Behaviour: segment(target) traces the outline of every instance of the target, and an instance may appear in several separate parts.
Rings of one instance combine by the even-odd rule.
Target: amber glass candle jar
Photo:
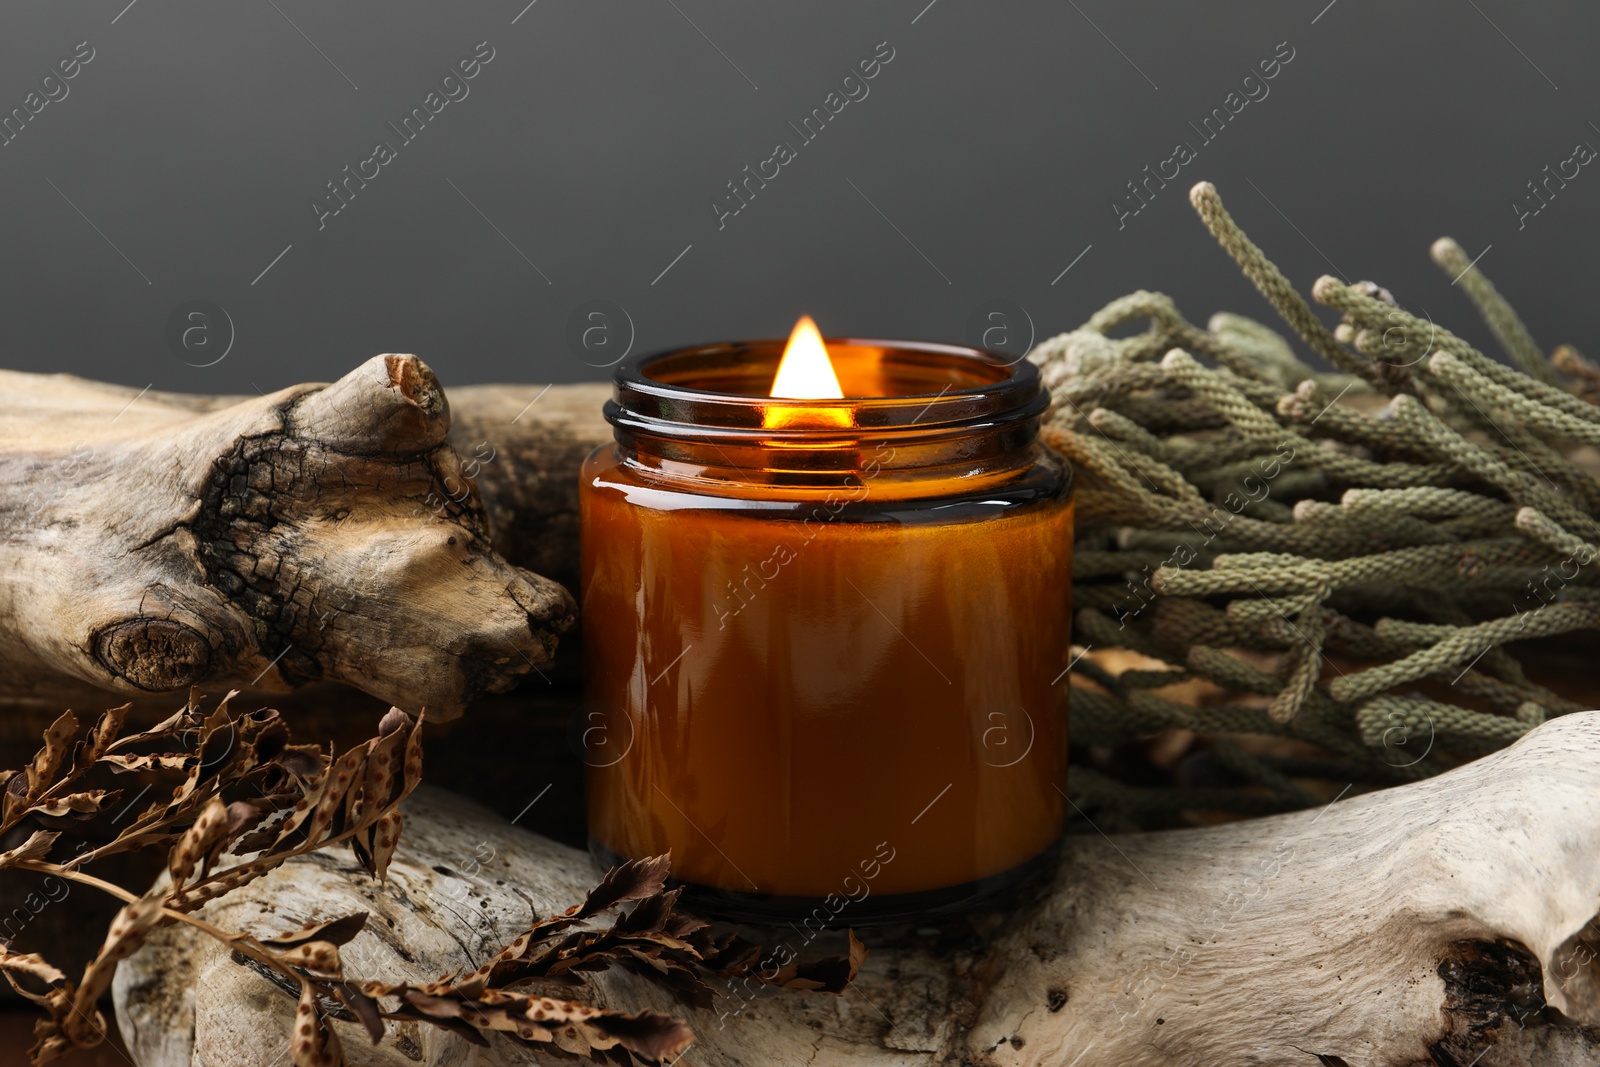
[[[770,397],[782,341],[719,344],[673,351],[620,366],[606,414],[617,440],[591,455],[581,474],[582,610],[585,700],[582,727],[591,846],[606,863],[672,851],[672,873],[702,910],[742,919],[799,919],[836,925],[918,917],[975,904],[1047,866],[1063,829],[1072,508],[1070,470],[1037,439],[1048,396],[1033,365],[950,345],[834,339],[826,344],[845,399],[799,400]]]

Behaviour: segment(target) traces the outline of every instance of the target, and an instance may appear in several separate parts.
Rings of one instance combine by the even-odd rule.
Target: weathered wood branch
[[[598,445],[613,441],[612,429],[602,416],[602,407],[613,391],[609,382],[562,385],[484,385],[453,388],[450,393],[454,421],[449,439],[463,456],[493,456],[480,462],[476,479],[495,549],[512,563],[553,579],[576,591],[578,586],[578,472],[583,461]]]
[[[332,385],[300,385],[261,397],[206,397],[150,393],[63,376],[0,372],[9,407],[0,427],[0,701],[59,709],[61,702],[180,690],[192,684],[277,691],[318,680],[346,683],[402,706],[448,716],[477,694],[503,690],[526,672],[549,665],[557,636],[571,623],[575,604],[556,579],[571,579],[576,557],[575,473],[582,453],[605,435],[599,409],[604,386],[554,390],[528,407],[538,388],[463,390],[469,412],[454,417],[434,374],[413,355],[376,356]],[[523,566],[509,562],[497,546],[511,547]]]
[[[1327,808],[1203,829],[1069,841],[1053,884],[1032,904],[936,930],[867,931],[873,952],[857,985],[840,997],[735,987],[711,1011],[686,1014],[700,1038],[683,1060],[694,1065],[847,1063],[862,1065],[1254,1065],[1593,1064],[1600,1047],[1600,711],[1553,719],[1507,749],[1433,779],[1337,801]],[[477,962],[528,924],[577,900],[598,875],[587,855],[540,838],[456,797],[424,790],[413,796],[400,849],[382,885],[337,856],[307,857],[209,906],[203,914],[224,927],[265,935],[362,909],[373,913],[364,933],[343,950],[347,975],[424,981]],[[122,966],[114,988],[119,1022],[140,1067],[273,1064],[282,1058],[294,1011],[294,995],[231,959],[227,948],[174,927]],[[393,1022],[385,1043],[373,1049],[355,1023],[336,1023],[353,1063],[530,1063],[527,1054],[503,1042],[475,1051],[450,1032]],[[676,1010],[664,994],[630,975],[609,972],[555,993],[618,1008]],[[805,949],[796,930],[779,928],[766,939]]]

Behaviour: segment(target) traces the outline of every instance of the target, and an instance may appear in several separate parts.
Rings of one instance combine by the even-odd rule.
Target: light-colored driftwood
[[[578,471],[584,459],[599,445],[613,441],[612,430],[601,412],[613,389],[608,382],[549,386],[493,385],[454,387],[449,392],[454,418],[450,439],[462,456],[478,458],[477,483],[496,550],[512,563],[563,583],[574,592],[578,587]]]
[[[0,425],[0,701],[58,711],[65,700],[104,701],[98,689],[135,696],[201,684],[279,690],[316,680],[347,683],[407,708],[448,716],[479,692],[503,690],[520,675],[549,663],[556,637],[573,618],[573,599],[557,582],[509,562],[496,550],[491,515],[507,544],[570,581],[575,557],[575,458],[604,435],[599,409],[605,387],[587,386],[537,399],[538,388],[464,390],[476,412],[455,419],[435,376],[415,355],[376,356],[331,385],[300,385],[261,397],[204,397],[144,392],[65,376],[0,372],[8,406]]]
[[[1594,1064],[1600,1055],[1600,711],[1554,719],[1505,750],[1428,781],[1337,801],[1324,809],[1197,830],[1069,841],[1054,884],[1033,904],[938,931],[866,932],[870,955],[858,984],[841,996],[733,988],[714,1011],[687,1014],[700,1039],[683,1057],[684,1065],[1117,1065],[1385,1065]],[[225,927],[267,935],[360,909],[374,916],[343,953],[347,975],[425,980],[478,961],[529,922],[577,900],[598,874],[586,855],[529,834],[456,797],[424,790],[411,799],[404,839],[384,885],[372,882],[339,856],[308,857],[210,906],[204,914]],[[119,1021],[140,1067],[265,1066],[282,1061],[295,998],[206,939],[175,927],[122,966],[114,989]],[[338,1024],[353,1064],[495,1064],[534,1062],[504,1041],[477,1051],[446,1032],[393,1022],[387,1042],[374,1049],[353,1024]],[[630,976],[606,973],[571,994],[617,1007],[672,1009],[664,995]],[[800,947],[796,931],[781,929],[770,937]]]

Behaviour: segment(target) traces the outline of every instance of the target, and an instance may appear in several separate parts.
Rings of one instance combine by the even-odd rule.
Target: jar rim
[[[709,440],[753,434],[773,441],[826,443],[877,432],[929,434],[971,432],[982,427],[1038,418],[1048,406],[1049,398],[1036,367],[1024,358],[1009,358],[988,350],[934,342],[830,337],[825,342],[846,395],[843,399],[775,398],[767,394],[786,340],[774,338],[704,344],[657,351],[620,364],[613,373],[614,394],[604,413],[616,429],[676,438]],[[803,415],[792,424],[768,426],[765,413],[775,405]],[[844,427],[825,418],[807,419],[804,414],[849,410],[852,424]],[[873,392],[862,391],[861,382],[874,382]]]

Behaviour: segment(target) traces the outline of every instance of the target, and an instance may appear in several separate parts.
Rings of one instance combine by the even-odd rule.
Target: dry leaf
[[[28,814],[58,818],[82,818],[102,811],[106,806],[116,803],[122,794],[122,790],[91,790],[41,800],[29,806]]]
[[[85,740],[75,751],[71,776],[75,778],[83,773],[103,756],[120,731],[131,704],[126,704],[120,707],[106,710],[97,721]]]
[[[0,947],[0,972],[4,973],[12,988],[22,996],[38,1004],[46,1004],[51,990],[64,984],[66,980],[64,974],[35,953],[17,954]]]
[[[66,711],[47,728],[43,736],[44,744],[29,768],[29,798],[36,798],[43,794],[54,781],[63,759],[70,749],[78,727],[77,719],[71,711]]]
[[[0,870],[22,861],[29,860],[41,861],[46,859],[52,846],[60,835],[56,832],[34,831],[22,845],[0,854]]]
[[[120,909],[111,922],[106,938],[97,956],[87,965],[74,997],[74,1008],[87,1016],[102,993],[108,989],[117,964],[137,950],[162,916],[165,899],[163,890],[156,889]]]
[[[363,1024],[373,1044],[380,1042],[385,1032],[385,1025],[379,1008],[376,1001],[348,982],[331,983],[331,989],[335,997]]]
[[[314,940],[301,943],[287,950],[276,954],[279,961],[318,974],[339,978],[343,977],[338,945],[328,941]]]
[[[341,946],[347,943],[363,929],[368,918],[368,912],[359,912],[338,919],[316,922],[289,933],[258,939],[262,945],[277,948],[289,948],[313,940],[327,941]]]
[[[173,887],[181,898],[186,883],[198,864],[204,862],[209,866],[213,850],[223,843],[229,829],[229,810],[219,797],[212,796],[195,820],[172,848],[169,854],[168,866]]]
[[[336,1034],[318,1011],[314,986],[308,982],[303,984],[302,991],[297,1007],[291,1042],[291,1061],[294,1067],[342,1067],[345,1061],[341,1044]]]
[[[133,755],[113,753],[101,757],[101,761],[110,767],[113,771],[125,773],[158,770],[184,770],[194,757],[187,753],[154,753],[143,755]]]
[[[110,744],[106,749],[109,754],[157,739],[170,739],[180,725],[198,712],[200,692],[198,687],[192,687],[188,702],[171,716],[145,731],[121,737]]]
[[[380,880],[385,878],[388,866],[398,845],[404,821],[403,814],[396,809],[383,813],[372,827],[369,847],[371,854],[370,868],[374,876]]]

